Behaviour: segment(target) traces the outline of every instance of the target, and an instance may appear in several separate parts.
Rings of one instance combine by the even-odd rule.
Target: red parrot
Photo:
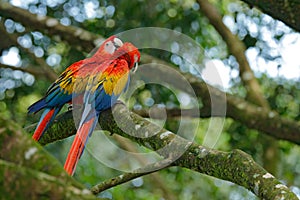
[[[65,103],[72,103],[72,98],[78,98],[82,99],[84,107],[79,126],[65,163],[64,167],[69,175],[73,175],[78,161],[84,150],[88,137],[93,131],[97,123],[99,114],[104,110],[109,108],[115,104],[120,95],[127,87],[129,83],[129,71],[132,69],[136,70],[140,58],[140,54],[137,48],[130,43],[123,43],[118,37],[111,36],[100,46],[98,51],[91,57],[77,62],[68,67],[48,89],[45,96],[28,108],[28,113],[35,113],[43,109],[44,110],[32,138],[38,141],[54,119]]]

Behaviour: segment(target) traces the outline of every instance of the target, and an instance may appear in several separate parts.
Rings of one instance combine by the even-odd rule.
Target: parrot
[[[74,63],[68,67],[48,89],[44,97],[27,108],[29,114],[38,112],[44,110],[32,137],[34,140],[38,141],[53,121],[55,117],[65,104],[71,104],[72,100],[76,102],[82,102],[83,106],[83,110],[79,125],[69,152],[65,162],[64,168],[67,173],[72,176],[76,170],[76,166],[83,152],[88,139],[91,135],[96,126],[100,113],[114,105],[122,92],[126,90],[129,84],[130,80],[129,74],[130,70],[136,71],[140,60],[140,52],[134,45],[128,42],[123,43],[117,36],[112,36],[105,40],[93,56]]]

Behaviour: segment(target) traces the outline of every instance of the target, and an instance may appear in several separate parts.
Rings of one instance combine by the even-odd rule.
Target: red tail
[[[34,140],[38,141],[46,129],[50,122],[53,118],[55,116],[53,116],[55,109],[45,109],[44,113],[42,115],[40,120],[34,133],[32,137]]]
[[[81,155],[82,154],[85,147],[85,145],[90,134],[93,130],[94,128],[94,124],[95,118],[93,118],[83,124],[79,129],[76,134],[73,142],[69,152],[65,163],[64,168],[68,174],[72,176],[74,174],[76,167],[76,166]]]

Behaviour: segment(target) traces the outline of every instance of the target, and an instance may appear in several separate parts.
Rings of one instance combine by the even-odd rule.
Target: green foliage
[[[62,24],[78,26],[92,32],[106,37],[132,28],[153,26],[169,28],[183,33],[194,39],[205,49],[208,56],[220,60],[234,72],[239,69],[236,60],[228,53],[224,42],[200,11],[199,5],[194,0],[148,1],[143,0],[135,1],[116,1],[97,0],[90,1],[94,7],[90,12],[84,8],[89,1],[79,1],[67,0],[65,1],[32,1],[26,8],[36,13],[45,14],[57,18]],[[278,70],[283,62],[278,51],[269,45],[269,41],[265,41],[265,31],[271,35],[271,40],[278,45],[285,34],[293,31],[257,11],[248,9],[245,5],[235,1],[227,0],[225,1],[213,1],[222,14],[233,23],[232,30],[245,44],[248,49],[255,49],[260,57],[269,62],[273,62],[278,65]],[[26,109],[33,102],[42,97],[51,83],[47,80],[39,77],[34,77],[26,73],[0,68],[0,114],[25,125],[38,121],[40,115],[28,116]],[[256,199],[253,194],[238,186],[184,169],[176,168],[169,168],[158,173],[168,190],[179,199]],[[38,50],[42,52],[41,56],[58,74],[72,63],[85,57],[87,52],[80,52],[64,42],[38,32],[27,33],[16,23],[12,22],[13,26],[5,28],[25,38],[31,45],[27,46],[19,42],[24,47],[29,49],[37,54]],[[285,79],[281,77],[273,78],[256,69],[256,74],[271,108],[278,111],[281,116],[298,121],[300,120],[300,82]],[[231,119],[226,119],[224,129],[215,147],[222,150],[241,149],[252,155],[257,162],[264,163],[261,156],[263,148],[260,143],[260,134],[256,130],[251,130]],[[131,182],[115,187],[98,195],[114,199],[162,199],[165,194],[148,175],[139,180],[139,184]],[[155,85],[147,85],[135,91],[129,102],[129,107],[149,109],[154,103],[167,108],[179,108],[179,101],[171,90]],[[86,151],[79,163],[75,178],[90,188],[94,185],[103,180],[119,175],[121,172],[110,168],[99,162]],[[299,147],[287,142],[280,142],[280,157],[278,170],[281,178],[299,189],[300,183],[300,168]],[[72,139],[49,145],[45,148],[63,163]],[[237,76],[232,75],[231,85],[227,90],[236,96],[245,97],[246,91]],[[201,119],[195,140],[201,144],[204,140],[204,134],[211,120]],[[38,64],[24,50],[20,49],[19,54],[22,63],[25,67]],[[141,50],[169,62],[172,54],[167,52],[148,50]],[[164,126],[168,129],[177,132],[179,119],[167,119]],[[3,56],[11,49],[4,49]],[[186,129],[187,134],[190,129]],[[2,17],[1,22],[5,21]]]

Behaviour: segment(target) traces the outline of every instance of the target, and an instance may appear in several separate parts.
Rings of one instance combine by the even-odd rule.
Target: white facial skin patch
[[[104,48],[107,53],[112,54],[117,50],[117,48],[121,47],[123,44],[123,42],[118,38],[114,38],[113,41],[110,41],[106,42],[105,46]]]
[[[109,42],[106,42],[104,49],[107,53],[112,54],[115,52],[116,48],[113,43],[112,41],[107,41]]]

